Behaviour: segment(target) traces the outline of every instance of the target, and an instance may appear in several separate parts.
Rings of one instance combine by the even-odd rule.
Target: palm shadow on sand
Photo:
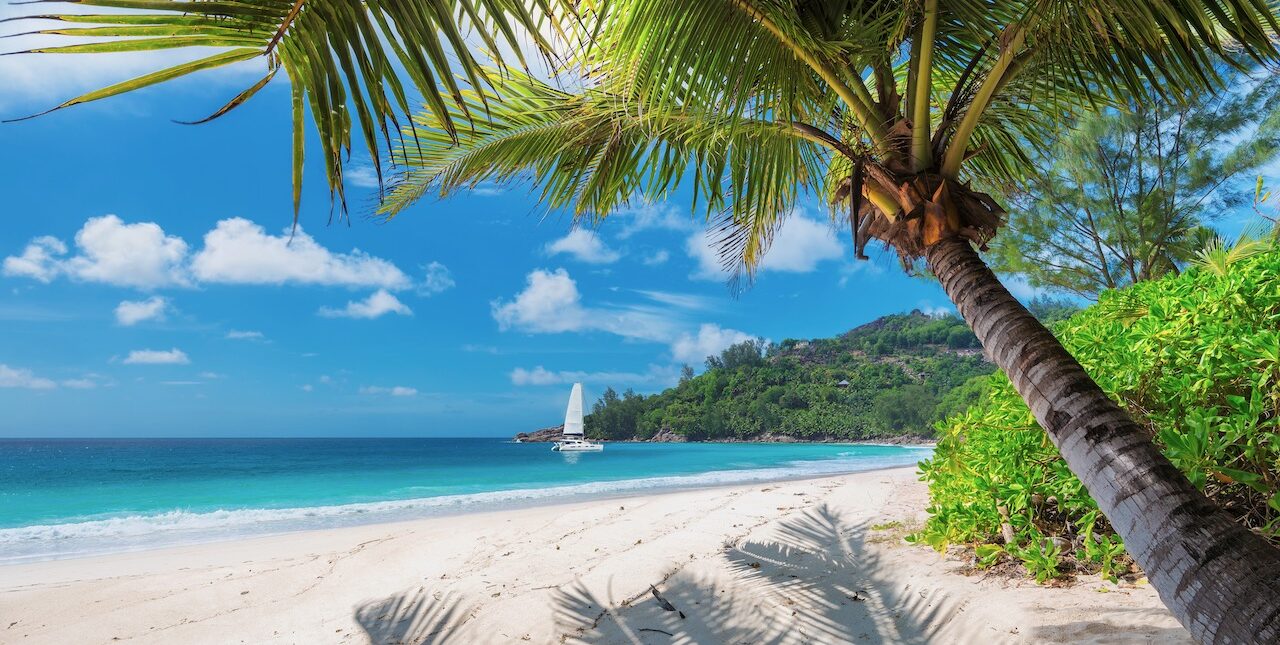
[[[365,632],[371,642],[379,645],[442,644],[461,641],[456,638],[458,629],[470,618],[471,610],[458,595],[450,593],[428,593],[423,587],[359,606],[355,613],[355,620]]]
[[[561,591],[555,596],[557,621],[570,638],[588,642],[621,643],[738,643],[863,642],[926,643],[939,617],[950,610],[947,600],[935,602],[927,593],[916,593],[882,579],[881,562],[865,548],[868,526],[848,524],[824,504],[782,521],[768,540],[728,545],[723,554],[731,573],[730,580],[719,585],[707,577],[681,570],[660,585],[663,597],[686,616],[663,610],[656,599],[646,593],[630,603],[608,604],[579,585]]]

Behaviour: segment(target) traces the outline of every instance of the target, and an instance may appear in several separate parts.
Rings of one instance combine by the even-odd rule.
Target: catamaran
[[[572,388],[566,413],[562,439],[553,445],[552,450],[563,452],[595,452],[603,450],[603,444],[591,442],[585,439],[584,428],[582,388],[581,383],[575,383]]]

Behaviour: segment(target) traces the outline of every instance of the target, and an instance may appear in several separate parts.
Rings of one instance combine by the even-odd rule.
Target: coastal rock
[[[514,439],[518,442],[524,443],[541,442],[553,442],[561,440],[563,436],[563,424],[537,430],[531,433],[518,433]]]
[[[687,442],[688,438],[684,435],[678,434],[673,431],[669,428],[664,427],[657,431],[650,440],[654,442]]]

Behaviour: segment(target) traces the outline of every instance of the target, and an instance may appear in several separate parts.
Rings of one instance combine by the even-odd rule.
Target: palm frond
[[[696,201],[707,219],[714,221],[727,263],[751,272],[765,251],[775,230],[803,192],[820,192],[829,151],[790,123],[746,119],[690,107],[646,105],[594,88],[570,94],[521,72],[511,71],[488,90],[468,89],[464,94],[467,106],[454,108],[458,112],[489,104],[489,116],[453,138],[433,111],[415,117],[412,134],[417,136],[396,149],[395,154],[407,167],[394,183],[379,211],[390,218],[429,193],[443,195],[484,182],[528,181],[538,187],[542,204],[549,209],[568,209],[579,219],[595,223],[639,197],[649,200],[667,200],[684,181],[692,181]]]
[[[301,96],[319,136],[331,195],[345,207],[343,166],[351,150],[353,129],[374,158],[374,171],[382,181],[380,146],[391,149],[391,135],[411,113],[409,83],[440,118],[441,125],[452,137],[473,115],[462,96],[459,76],[472,85],[488,84],[491,74],[473,51],[479,44],[491,52],[511,51],[521,64],[522,37],[549,54],[553,35],[569,33],[580,26],[576,0],[444,0],[429,2],[403,2],[399,0],[256,0],[252,2],[171,0],[75,0],[75,6],[113,9],[124,13],[79,14],[59,13],[26,16],[65,24],[31,33],[57,37],[107,39],[95,42],[43,47],[16,53],[37,54],[105,53],[210,48],[221,50],[216,54],[75,97],[56,106],[55,110],[112,96],[223,65],[261,57],[267,76],[233,98],[209,118],[217,117],[244,103],[271,80],[281,66]],[[300,202],[301,167],[294,169],[295,218]],[[304,127],[295,108],[294,127]],[[301,150],[295,150],[294,163],[302,163]],[[296,131],[295,144],[304,138]]]
[[[1218,236],[1213,237],[1196,255],[1192,263],[1219,276],[1225,276],[1230,266],[1245,259],[1274,250],[1277,245],[1270,229],[1270,222],[1261,223],[1256,222],[1243,229],[1236,240],[1229,242]]]

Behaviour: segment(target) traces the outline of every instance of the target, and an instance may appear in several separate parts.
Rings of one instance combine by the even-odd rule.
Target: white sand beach
[[[926,492],[910,468],[815,479],[726,487],[311,532],[127,554],[0,567],[0,642],[7,643],[752,643],[1191,643],[1148,586],[1117,586],[1087,578],[1068,588],[1045,588],[1026,581],[961,574],[965,563],[901,541],[902,532],[922,519]],[[676,610],[667,612],[649,592],[652,584]]]

